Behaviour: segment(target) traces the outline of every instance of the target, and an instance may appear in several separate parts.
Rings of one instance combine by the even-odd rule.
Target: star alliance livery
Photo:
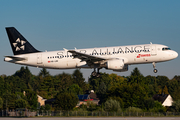
[[[96,48],[80,49],[68,50],[64,48],[64,50],[55,51],[49,52],[42,52],[34,48],[14,27],[7,27],[6,29],[12,49],[14,56],[5,56],[4,61],[13,63],[18,64],[37,67],[43,68],[58,69],[62,69],[85,68],[93,68],[94,70],[91,75],[94,76],[99,77],[100,75],[99,70],[103,68],[119,72],[128,71],[128,65],[136,64],[140,64],[153,63],[154,73],[157,73],[157,69],[155,69],[155,63],[167,61],[177,58],[178,54],[178,53],[172,50],[168,47],[164,45],[158,44],[146,44],[138,45],[124,46],[106,47]]]

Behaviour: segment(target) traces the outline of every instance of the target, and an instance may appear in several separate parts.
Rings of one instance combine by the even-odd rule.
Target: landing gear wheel
[[[159,72],[157,71],[159,70],[155,69],[156,67],[155,62],[152,63],[153,65],[154,70],[152,71],[155,73]]]
[[[100,77],[101,76],[100,73],[97,73],[96,77]]]
[[[94,70],[91,74],[93,77],[97,75],[97,74]]]
[[[156,73],[159,71],[156,69],[154,69],[153,72]]]

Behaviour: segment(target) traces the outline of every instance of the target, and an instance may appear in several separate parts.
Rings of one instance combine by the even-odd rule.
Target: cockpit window
[[[169,48],[162,48],[163,51],[168,50],[172,50]]]

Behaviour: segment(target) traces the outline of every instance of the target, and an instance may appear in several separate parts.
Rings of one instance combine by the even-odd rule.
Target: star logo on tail
[[[13,45],[16,49],[16,51],[25,50],[25,45],[23,45],[27,42],[19,39],[21,38],[18,38],[14,44],[13,42]]]

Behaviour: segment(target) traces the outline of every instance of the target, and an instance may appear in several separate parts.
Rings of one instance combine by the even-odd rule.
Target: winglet
[[[64,51],[68,51],[68,50],[64,48],[63,47]]]

